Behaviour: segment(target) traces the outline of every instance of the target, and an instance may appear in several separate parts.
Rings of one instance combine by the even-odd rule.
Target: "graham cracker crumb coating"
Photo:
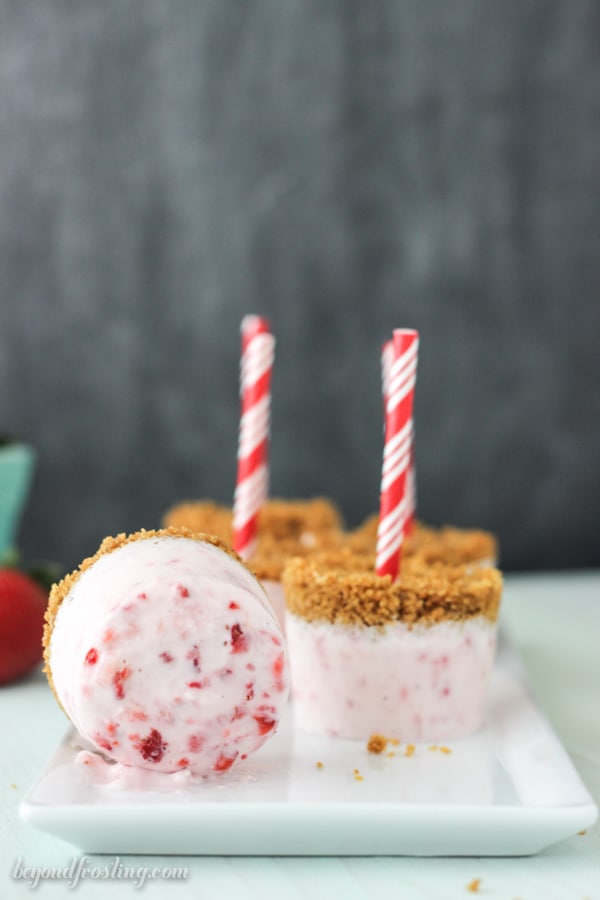
[[[343,522],[339,512],[332,502],[325,498],[318,497],[307,500],[287,500],[272,498],[265,503],[259,515],[257,547],[248,564],[258,579],[279,581],[286,562],[291,556],[305,556],[317,550],[324,550],[342,545],[343,536]],[[232,509],[209,501],[194,501],[175,505],[164,515],[164,525],[169,526],[184,526],[196,531],[212,532],[228,543],[233,542]]]
[[[416,521],[413,531],[405,539],[403,550],[403,557],[419,556],[425,564],[430,564],[438,562],[450,565],[460,565],[473,562],[494,560],[498,558],[498,542],[494,535],[487,531],[476,529],[465,529],[446,525],[439,529],[426,526]],[[379,516],[375,514],[366,519],[359,527],[348,533],[345,543],[354,551],[366,553],[375,552]]]
[[[493,622],[497,619],[502,591],[502,575],[497,569],[467,566],[452,567],[439,564],[425,567],[420,560],[404,560],[400,576],[394,583],[389,575],[379,577],[373,570],[373,556],[354,554],[347,550],[317,555],[307,559],[294,558],[284,567],[283,580],[288,611],[310,622],[320,621],[348,625],[384,626],[397,620],[410,627],[415,624],[432,625],[444,620],[459,621],[481,616]]]
[[[246,568],[246,564],[232,549],[228,544],[216,536],[199,532],[183,527],[169,527],[159,530],[142,530],[128,535],[123,533],[114,537],[108,536],[102,542],[96,553],[82,561],[79,567],[52,586],[45,615],[45,623],[42,642],[43,646],[44,671],[57,701],[61,704],[54,687],[49,659],[50,644],[57,613],[64,599],[71,591],[83,573],[89,569],[102,557],[130,543],[148,539],[169,537],[182,538],[208,543],[222,550]]]
[[[339,547],[342,541],[342,532],[335,530],[327,530],[319,532],[311,532],[314,538],[313,542],[304,544],[299,539],[289,538],[281,538],[277,539],[267,534],[259,537],[256,550],[249,562],[250,567],[259,579],[264,580],[280,581],[286,564],[289,559],[295,557],[307,557],[316,552],[320,552]]]
[[[213,534],[231,546],[233,540],[232,513],[231,508],[211,501],[181,503],[168,510],[163,517],[163,526],[167,528],[172,527],[178,528],[183,527],[187,528],[194,532]]]

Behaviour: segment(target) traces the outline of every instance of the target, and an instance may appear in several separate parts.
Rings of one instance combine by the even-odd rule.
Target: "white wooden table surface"
[[[273,858],[125,857],[121,862],[128,866],[188,866],[189,878],[179,881],[146,881],[142,895],[166,898],[267,898],[337,898],[341,899],[389,897],[395,900],[480,897],[507,900],[600,900],[600,826],[528,858]],[[534,689],[596,803],[600,805],[600,572],[508,576],[502,622],[525,662]],[[141,893],[131,881],[81,881],[73,891],[66,881],[42,881],[33,893],[25,880],[11,877],[19,859],[24,867],[67,866],[82,856],[76,849],[23,823],[18,816],[18,804],[66,729],[66,721],[39,672],[19,684],[0,689],[0,899],[7,900],[39,893],[42,897],[123,898]],[[475,877],[481,879],[477,895],[466,889]],[[107,865],[104,857],[90,857],[90,865]]]

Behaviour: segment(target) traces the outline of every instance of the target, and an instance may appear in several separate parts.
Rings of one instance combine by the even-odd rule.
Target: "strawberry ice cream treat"
[[[81,735],[111,760],[130,766],[166,773],[187,770],[196,775],[225,772],[259,748],[275,731],[288,695],[288,676],[283,635],[261,585],[236,555],[217,538],[172,528],[105,539],[97,553],[51,590],[44,637],[46,672],[58,701]]]
[[[285,619],[285,602],[281,578],[284,567],[289,558],[295,556],[305,556],[342,545],[344,531],[340,514],[331,500],[318,497],[305,500],[267,499],[259,512],[256,548],[248,561],[250,567],[262,583],[283,629]],[[213,533],[230,545],[233,539],[233,514],[231,508],[209,501],[191,501],[173,506],[164,516],[164,525],[169,526],[184,526],[196,531]]]
[[[469,735],[481,726],[484,716],[487,685],[493,661],[502,584],[501,574],[493,568],[433,566],[429,568],[406,559],[398,581],[374,573],[371,558],[345,552],[289,561],[283,576],[287,606],[286,626],[292,681],[292,693],[295,723],[303,731],[326,736],[366,740],[372,733],[383,733],[404,742],[451,740]]]

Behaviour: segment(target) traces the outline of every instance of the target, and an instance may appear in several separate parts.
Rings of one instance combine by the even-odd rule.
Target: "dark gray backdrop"
[[[157,524],[165,507],[179,498],[208,496],[230,501],[235,477],[239,321],[246,311],[270,315],[278,343],[273,400],[272,489],[278,495],[328,494],[337,499],[351,524],[377,507],[381,450],[380,344],[394,326],[417,326],[422,338],[416,404],[419,514],[429,522],[487,526],[499,532],[507,569],[599,565],[599,463],[600,211],[597,188],[600,147],[600,5],[596,2],[441,0],[210,0],[0,0],[0,426],[35,443],[40,457],[34,492],[21,532],[25,552],[74,565],[108,533]]]

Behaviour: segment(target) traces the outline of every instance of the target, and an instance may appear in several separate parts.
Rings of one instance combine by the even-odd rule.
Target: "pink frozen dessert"
[[[275,731],[288,695],[288,675],[283,634],[261,585],[241,560],[217,538],[173,528],[105,539],[97,553],[83,562],[78,570],[53,587],[49,601],[44,639],[47,677],[60,704],[81,735],[111,759],[126,765],[163,772],[186,770],[199,775],[224,772],[259,748]]]
[[[283,575],[287,606],[286,628],[292,680],[293,709],[297,728],[311,733],[364,740],[376,732],[409,742],[459,739],[477,730],[484,719],[486,692],[496,641],[496,625],[502,589],[502,575],[493,568],[430,566],[404,561],[401,577],[393,583],[390,576],[377,576],[372,569],[372,558],[345,552],[289,561]]]

